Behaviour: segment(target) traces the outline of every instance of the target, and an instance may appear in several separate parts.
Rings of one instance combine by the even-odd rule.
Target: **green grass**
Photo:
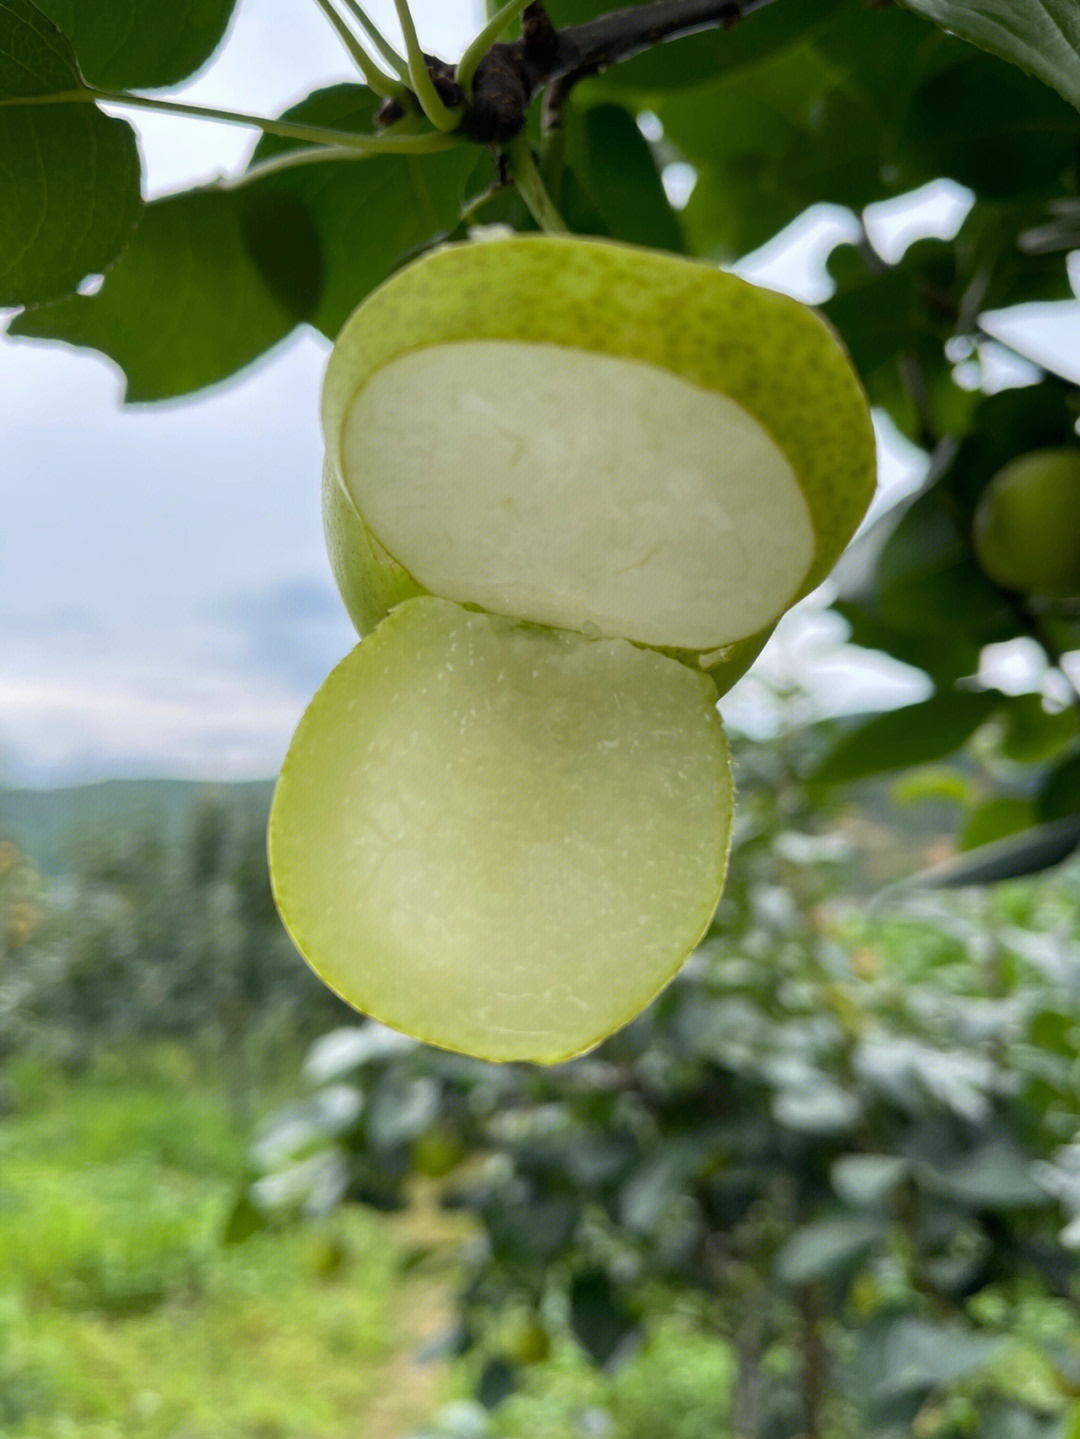
[[[441,1374],[417,1367],[411,1357],[446,1305],[444,1273],[401,1273],[411,1236],[407,1227],[358,1210],[303,1229],[265,1232],[234,1248],[221,1248],[218,1237],[242,1178],[246,1140],[230,1126],[220,1086],[180,1053],[164,1051],[136,1073],[104,1066],[76,1081],[26,1066],[12,1078],[17,1110],[0,1122],[0,1433],[7,1439],[280,1439],[362,1435],[367,1439],[394,1439],[437,1407]]]
[[[244,1179],[247,1138],[231,1124],[222,1083],[180,1046],[160,1046],[149,1052],[104,1060],[78,1078],[25,1062],[8,1077],[15,1109],[0,1120],[0,1436],[4,1439],[397,1439],[421,1429],[448,1397],[466,1398],[476,1377],[476,1356],[454,1368],[420,1364],[415,1356],[452,1318],[457,1246],[465,1219],[440,1212],[432,1200],[393,1218],[354,1208],[306,1226],[265,1231],[236,1246],[222,1247],[220,1235]],[[492,1417],[490,1432],[504,1439],[582,1439],[592,1415],[602,1415],[616,1439],[722,1439],[731,1383],[731,1356],[688,1319],[659,1316],[641,1353],[611,1378],[593,1370],[567,1335],[558,1336],[551,1362],[529,1369],[525,1388]],[[289,1057],[279,1064],[279,1093],[263,1092],[255,1108],[265,1113],[295,1094],[298,1063]]]
[[[569,1345],[560,1346],[551,1363],[535,1368],[520,1393],[510,1398],[500,1411],[495,1431],[502,1439],[578,1439],[590,1433],[606,1433],[613,1439],[726,1439],[735,1361],[728,1347],[684,1320],[671,1318],[655,1323],[640,1351],[610,1377],[600,1375]]]

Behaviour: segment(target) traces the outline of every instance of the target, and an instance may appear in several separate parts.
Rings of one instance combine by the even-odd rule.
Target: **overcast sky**
[[[328,574],[318,504],[321,449],[316,403],[328,346],[311,335],[296,336],[234,383],[182,404],[123,409],[116,367],[88,352],[0,338],[0,782],[48,785],[125,773],[230,778],[269,775],[276,771],[299,713],[320,680],[355,641]],[[353,77],[316,5],[298,0],[242,0],[228,44],[186,95],[202,103],[272,114],[319,84]],[[837,650],[841,622],[812,614],[783,627],[761,670],[765,676],[805,675],[821,695],[843,689],[846,702],[885,705],[919,693],[895,666],[868,661],[859,669]],[[245,130],[140,114],[137,123],[152,195],[240,166],[253,140]],[[804,233],[754,258],[749,274],[811,300],[822,298],[821,250],[843,233],[843,217],[824,210]],[[452,59],[472,33],[481,7],[466,0],[418,0],[414,8],[424,47]],[[881,229],[898,246],[930,227],[948,230],[963,216],[964,195],[946,186]],[[1080,305],[1036,316],[1036,333],[1055,349],[1080,354]],[[919,457],[898,443],[883,451],[885,488],[892,493],[919,480]],[[724,710],[750,729],[765,722],[761,681],[747,683]],[[369,8],[392,35],[391,5],[373,0]]]

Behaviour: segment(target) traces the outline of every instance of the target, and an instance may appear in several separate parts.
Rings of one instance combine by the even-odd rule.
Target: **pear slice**
[[[711,921],[723,887],[732,810],[732,784],[713,683],[683,664],[629,643],[543,629],[424,597],[404,602],[337,666],[316,694],[293,738],[274,796],[269,839],[271,874],[278,908],[298,948],[322,979],[353,1006],[429,1043],[489,1059],[556,1063],[588,1049],[630,1020],[672,979]]]
[[[780,615],[825,576],[852,535],[874,492],[875,450],[867,403],[841,344],[824,321],[804,305],[703,263],[595,239],[520,235],[490,243],[447,246],[408,266],[366,299],[341,332],[328,368],[322,401],[328,472],[323,505],[338,582],[354,619],[364,628],[386,611],[388,595],[428,592],[497,613],[595,635],[624,637],[711,668],[750,638],[758,648]]]

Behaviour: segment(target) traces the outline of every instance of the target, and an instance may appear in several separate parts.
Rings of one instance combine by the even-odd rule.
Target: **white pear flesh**
[[[378,371],[354,398],[345,421],[343,459],[354,504],[387,552],[430,593],[544,624],[666,647],[703,650],[752,635],[790,604],[808,572],[816,546],[811,515],[792,465],[766,429],[734,400],[644,362],[551,345],[488,340],[432,346],[400,357]]]
[[[722,690],[752,658],[783,611],[827,576],[867,509],[875,484],[875,442],[866,398],[836,333],[809,307],[700,261],[592,238],[528,235],[441,247],[407,266],[370,294],[344,326],[330,359],[321,404],[327,463],[324,510],[336,576],[349,612],[363,633],[407,594],[434,593],[498,613],[646,643],[715,673]]]
[[[628,643],[539,628],[423,596],[400,604],[329,676],[298,725],[274,795],[269,836],[271,875],[278,908],[299,950],[325,982],[357,1009],[435,1045],[489,1059],[555,1063],[585,1051],[629,1021],[672,979],[711,921],[723,887],[732,814],[732,781],[712,681],[672,658]]]

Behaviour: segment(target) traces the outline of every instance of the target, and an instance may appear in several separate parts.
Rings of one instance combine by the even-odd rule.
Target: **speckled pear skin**
[[[323,389],[322,414],[328,470],[340,477],[345,422],[352,400],[369,376],[397,357],[431,345],[481,339],[549,343],[651,363],[702,387],[729,395],[763,425],[786,455],[800,482],[814,525],[817,546],[811,566],[792,603],[815,588],[832,569],[869,506],[875,488],[876,456],[868,403],[840,340],[824,319],[802,303],[752,284],[704,262],[608,241],[565,236],[527,235],[442,247],[405,268],[370,294],[343,327],[331,356]],[[324,485],[324,511],[335,575],[354,622],[365,633],[397,599],[424,592],[368,533],[341,484]],[[725,657],[706,666],[722,694],[752,662],[772,631],[773,625],[728,647]],[[698,666],[697,653],[666,651]]]
[[[328,458],[324,463],[322,483],[322,509],[325,538],[334,576],[351,621],[361,636],[368,634],[392,609],[403,601],[426,593],[421,585],[377,543],[357,512]]]
[[[677,653],[673,656],[685,662],[697,663],[713,681],[721,698],[749,670],[771,637],[776,627],[774,623],[754,634],[726,647],[723,657],[711,664],[704,663],[696,656],[688,657],[686,653]]]

